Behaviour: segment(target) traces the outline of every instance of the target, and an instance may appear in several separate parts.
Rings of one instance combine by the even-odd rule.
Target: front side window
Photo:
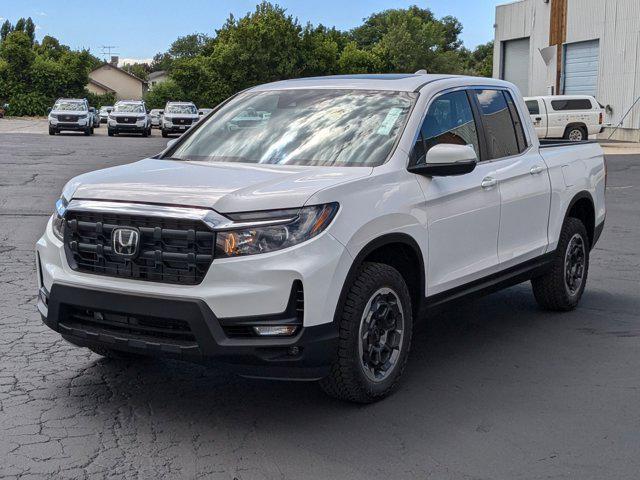
[[[518,154],[520,150],[513,119],[504,92],[500,90],[488,90],[474,90],[478,102],[482,118],[487,146],[489,159],[497,159]]]
[[[386,161],[402,131],[416,97],[413,93],[399,92],[326,89],[302,89],[243,93],[238,96],[211,115],[196,131],[182,142],[171,155],[171,159],[214,162],[241,162],[245,163],[317,166],[378,166]]]
[[[478,135],[469,99],[465,91],[457,91],[439,96],[431,103],[421,129],[421,135],[424,142],[424,151],[419,145],[417,150],[426,154],[433,146],[441,144],[472,145],[479,159],[480,157]],[[419,163],[424,162],[424,156],[418,155],[415,160]]]
[[[145,112],[144,108],[142,104],[119,104],[114,107],[115,112],[128,113],[143,113]]]

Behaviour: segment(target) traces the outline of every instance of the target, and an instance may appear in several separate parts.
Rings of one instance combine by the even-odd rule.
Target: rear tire
[[[579,126],[575,126],[567,129],[564,137],[565,139],[574,142],[580,142],[586,140],[588,136],[586,131],[584,127]]]
[[[562,229],[559,242],[551,269],[545,275],[535,278],[531,281],[535,298],[540,307],[546,310],[555,311],[569,311],[575,309],[580,300],[585,288],[588,274],[590,245],[587,232],[583,223],[578,219],[569,217],[566,221]]]
[[[408,288],[402,276],[396,269],[384,264],[367,262],[362,265],[348,288],[347,296],[339,307],[338,325],[339,329],[339,343],[337,357],[332,365],[330,375],[320,381],[320,385],[326,393],[338,399],[360,403],[372,403],[389,395],[397,386],[405,367],[410,349],[413,323],[410,297]]]

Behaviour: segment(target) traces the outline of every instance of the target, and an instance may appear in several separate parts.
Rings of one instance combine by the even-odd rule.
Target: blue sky
[[[101,45],[114,45],[120,57],[130,59],[148,59],[158,52],[165,51],[175,38],[189,33],[200,32],[211,34],[222,25],[230,13],[240,17],[253,9],[258,0],[184,0],[180,1],[152,0],[118,0],[96,1],[59,0],[55,1],[37,0],[0,0],[0,18],[6,18],[14,23],[18,18],[31,16],[36,24],[38,39],[47,34],[52,35],[73,48],[89,48],[94,54],[101,56]],[[452,15],[458,18],[464,26],[463,39],[466,46],[471,48],[492,39],[495,7],[507,0],[320,0],[271,0],[283,7],[303,24],[308,22],[347,29],[357,25],[369,14],[389,8],[401,8],[414,4],[431,9],[438,17]]]

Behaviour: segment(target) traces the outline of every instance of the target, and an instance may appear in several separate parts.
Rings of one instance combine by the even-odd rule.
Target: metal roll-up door
[[[529,74],[530,52],[530,38],[505,41],[503,44],[503,61],[502,78],[516,85],[524,96],[529,95]]]
[[[599,56],[599,40],[595,40],[584,42],[573,43],[565,45],[564,65],[564,86],[563,93],[569,95],[590,95],[596,97],[598,92]]]

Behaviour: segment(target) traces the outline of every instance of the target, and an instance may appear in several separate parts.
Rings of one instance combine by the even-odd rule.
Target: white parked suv
[[[54,135],[62,131],[82,131],[85,135],[89,135],[93,134],[94,128],[94,113],[90,111],[89,105],[87,99],[71,99],[61,98],[56,101],[54,105],[50,110],[48,116],[48,127],[50,135]]]
[[[561,311],[575,309],[586,286],[590,252],[602,232],[605,216],[605,163],[598,143],[540,145],[524,102],[512,84],[495,79],[433,75],[401,74],[342,76],[284,81],[255,87],[233,96],[158,156],[134,163],[83,174],[69,181],[36,248],[39,292],[38,308],[45,323],[72,343],[110,357],[156,355],[232,365],[242,376],[318,380],[329,394],[351,401],[371,402],[388,395],[398,383],[408,358],[414,324],[434,307],[531,279],[536,300],[543,308]]]
[[[161,125],[162,136],[166,138],[169,134],[178,133],[182,134],[194,124],[198,122],[200,117],[197,107],[191,102],[167,102],[163,111]]]
[[[558,96],[526,97],[525,101],[539,139],[564,139],[572,141],[584,141],[591,135],[601,133],[604,128],[605,111],[603,106],[598,103],[595,98],[589,96],[564,95]]]
[[[117,102],[108,116],[108,135],[111,136],[123,133],[140,133],[143,137],[147,137],[151,135],[151,119],[149,115],[144,101],[136,100],[123,100]]]

